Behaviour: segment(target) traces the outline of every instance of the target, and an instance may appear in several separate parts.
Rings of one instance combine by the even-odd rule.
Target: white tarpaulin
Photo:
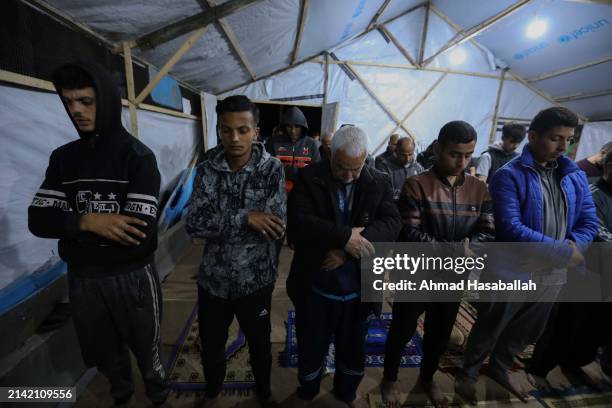
[[[200,121],[180,118],[148,111],[138,110],[138,117],[139,139],[149,147],[155,154],[161,177],[161,193],[173,187],[173,183],[181,171],[185,169],[195,153],[197,144],[201,138],[202,130]],[[122,117],[126,129],[130,129],[129,114],[128,109],[124,107]]]
[[[217,118],[216,111],[217,97],[213,95],[205,94],[205,105],[207,125],[207,139],[208,143],[207,145],[208,149],[209,149],[217,145]]]
[[[266,100],[281,98],[297,98],[305,96],[323,95],[323,82],[324,68],[323,64],[317,63],[304,63],[290,70],[284,72],[273,77],[261,80],[249,85],[234,90],[219,96],[220,100],[231,95],[243,94],[248,96],[253,99]],[[322,102],[322,98],[312,98],[307,100],[308,103]]]
[[[541,110],[554,106],[551,102],[545,99],[532,91],[527,87],[521,83],[516,81],[505,81],[503,85],[498,114],[499,117],[513,118],[518,119],[531,119]]]
[[[466,33],[493,22],[473,38],[480,46],[468,41],[441,54],[425,67],[450,69],[483,73],[496,73],[494,61],[529,80],[564,69],[605,61],[612,53],[612,6],[602,2],[534,0],[521,5],[515,0],[433,0],[429,2],[422,0],[310,0],[305,8],[303,27],[300,19],[302,2],[298,0],[261,0],[252,2],[229,15],[216,15],[229,30],[224,33],[219,22],[210,23],[206,32],[171,70],[171,74],[201,90],[216,94],[220,94],[286,68],[291,64],[343,46],[357,37],[362,52],[353,52],[353,60],[402,64],[409,64],[406,59],[377,33],[375,24],[383,24],[414,60],[418,59],[425,13],[429,9],[424,51],[425,60],[435,54],[451,40],[461,38],[456,26]],[[176,0],[170,8],[167,1],[117,0],[86,1],[70,0],[44,0],[77,22],[85,25],[114,43],[131,40],[205,13],[214,14],[209,5],[227,4],[227,0]],[[547,81],[534,81],[533,85],[554,96],[566,96],[576,93],[595,92],[609,89],[608,70],[591,67],[578,74],[571,72],[556,76]],[[161,68],[192,33],[188,32],[148,50],[137,46],[132,53]],[[593,119],[610,119],[611,98],[593,96],[564,104]],[[527,32],[534,20],[539,20],[547,27],[542,34],[530,37]],[[515,6],[515,10],[507,16],[499,14]],[[361,40],[368,28],[374,30]]]
[[[436,138],[440,129],[445,123],[455,120],[462,120],[471,124],[477,130],[478,138],[475,155],[479,155],[487,145],[492,124],[498,81],[494,79],[448,74],[426,100],[410,117],[407,123],[410,128],[414,130],[422,145],[426,147]]]
[[[29,233],[27,222],[27,210],[44,177],[50,154],[54,149],[78,137],[74,128],[56,94],[25,90],[1,85],[0,90],[0,142],[0,213],[0,290],[22,276],[33,272],[51,258],[57,255],[57,245],[55,240],[42,239],[36,238]]]

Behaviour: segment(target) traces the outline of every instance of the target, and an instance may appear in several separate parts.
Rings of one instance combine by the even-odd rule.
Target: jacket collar
[[[446,186],[450,188],[454,187],[458,187],[463,185],[465,181],[465,172],[463,172],[459,175],[457,180],[453,187],[451,186],[447,179],[447,177],[441,173],[439,169],[437,164],[434,164],[431,170],[439,180],[441,182]]]
[[[335,189],[339,183],[332,177],[331,166],[331,160],[324,160],[326,161],[321,161],[319,166],[315,175],[315,181],[326,186]],[[355,186],[363,187],[368,185],[375,180],[372,174],[372,170],[365,164],[361,172],[360,176],[355,182]]]
[[[561,176],[565,176],[571,173],[576,172],[580,170],[578,166],[570,159],[563,155],[556,160],[556,162],[558,171]],[[535,169],[538,165],[533,157],[529,144],[525,145],[521,154],[518,159],[522,164],[531,168]]]

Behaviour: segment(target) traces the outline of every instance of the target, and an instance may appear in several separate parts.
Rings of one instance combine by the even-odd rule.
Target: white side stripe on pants
[[[164,377],[165,375],[163,366],[161,362],[159,350],[160,338],[160,318],[158,296],[156,281],[153,275],[153,271],[150,265],[146,265],[145,268],[148,280],[150,285],[153,302],[155,326],[155,332],[152,346],[153,358],[153,368],[160,376]]]

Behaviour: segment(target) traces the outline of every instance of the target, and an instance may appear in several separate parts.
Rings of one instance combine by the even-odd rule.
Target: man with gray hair
[[[366,406],[365,401],[357,397],[356,391],[363,377],[365,349],[366,320],[372,305],[360,302],[361,284],[359,258],[373,254],[372,242],[394,242],[399,234],[401,226],[399,213],[393,201],[393,193],[388,176],[371,167],[365,165],[367,142],[365,131],[355,126],[344,126],[333,135],[330,160],[317,163],[300,170],[288,207],[288,235],[296,247],[287,284],[287,290],[296,310],[296,328],[298,344],[298,374],[299,384],[296,402],[305,403],[313,399],[319,393],[323,364],[332,338],[335,345],[335,358],[334,397],[350,406]]]
[[[376,168],[381,171],[388,174],[390,177],[394,193],[394,200],[398,201],[401,190],[407,178],[423,172],[424,168],[415,160],[415,144],[413,139],[408,136],[399,138],[395,150],[389,157],[376,161]]]

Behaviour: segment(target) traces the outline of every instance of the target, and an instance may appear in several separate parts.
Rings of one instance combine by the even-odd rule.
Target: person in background
[[[476,176],[476,170],[478,162],[478,158],[476,157],[472,157],[465,170],[466,174],[468,174],[472,176]]]
[[[261,142],[255,141],[258,130],[259,112],[257,107],[244,95],[234,95],[219,101],[217,106],[218,126],[222,147],[198,165],[193,192],[186,219],[186,230],[191,237],[206,239],[198,276],[198,313],[202,363],[207,384],[203,405],[212,405],[222,389],[226,366],[225,348],[230,326],[235,316],[247,341],[257,397],[263,404],[271,398],[271,367],[272,361],[270,337],[271,329],[270,317],[272,293],[278,273],[276,241],[285,235],[286,197],[282,163],[267,152]]]
[[[319,149],[320,156],[322,160],[329,160],[331,156],[331,147],[333,135],[333,133],[328,131],[324,131],[321,137],[321,145]]]
[[[321,135],[319,131],[314,131],[311,136],[313,140],[319,144],[320,144],[320,137]]]
[[[388,158],[392,156],[395,151],[399,138],[400,140],[400,135],[395,133],[390,136],[386,150],[381,154],[375,157],[375,160],[374,165],[375,167],[377,162]]]
[[[593,182],[597,182],[603,174],[603,161],[605,157],[608,152],[612,151],[612,141],[605,144],[600,148],[599,152],[586,158],[576,162],[577,166],[586,173],[588,179]]]
[[[404,183],[408,177],[418,174],[424,171],[421,165],[416,162],[414,153],[415,149],[415,145],[414,140],[410,137],[406,136],[398,140],[395,151],[391,156],[386,159],[379,160],[375,163],[377,169],[389,175],[394,193],[394,200],[397,201]]]
[[[501,141],[490,145],[486,151],[481,155],[477,163],[476,174],[481,180],[488,182],[496,171],[508,162],[519,155],[516,151],[518,147],[526,137],[526,129],[524,125],[513,123],[503,125]]]
[[[601,179],[595,184],[590,187],[600,223],[598,235],[595,241],[606,244],[602,250],[604,262],[610,259],[609,253],[612,253],[612,150],[610,150],[603,159],[603,174]],[[602,372],[610,379],[612,379],[612,329],[607,325],[602,325],[600,336],[601,341],[604,345],[602,354],[599,361]],[[603,311],[604,315],[609,315],[611,311],[609,307],[610,303],[606,303]]]
[[[306,118],[300,109],[296,107],[292,107],[284,112],[280,125],[282,133],[270,138],[266,144],[266,149],[272,156],[276,157],[283,163],[286,181],[286,189],[288,193],[292,190],[294,182],[297,178],[298,170],[310,164],[318,162],[320,158],[317,142],[307,135],[308,129],[308,124]]]
[[[420,152],[417,156],[417,161],[425,170],[429,170],[434,165],[435,161],[434,147],[436,143],[435,139],[424,151]]]

